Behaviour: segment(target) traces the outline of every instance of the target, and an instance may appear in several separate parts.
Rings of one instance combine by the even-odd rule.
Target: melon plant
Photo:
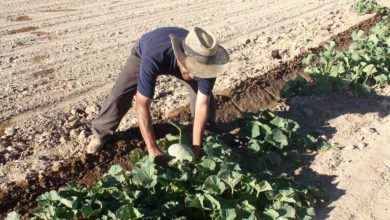
[[[149,156],[141,157],[135,164],[133,170],[125,171],[118,165],[114,165],[109,170],[94,187],[90,188],[70,182],[64,187],[58,190],[45,193],[37,199],[38,208],[29,216],[33,219],[312,219],[315,214],[313,205],[321,199],[321,191],[311,186],[301,186],[288,174],[275,172],[271,168],[294,155],[299,147],[307,147],[315,142],[311,137],[300,134],[298,125],[294,121],[277,116],[268,111],[263,112],[247,114],[240,121],[240,131],[235,137],[240,146],[236,149],[226,145],[214,135],[207,136],[204,141],[199,160],[192,162],[185,160],[177,160],[169,166],[165,167],[157,166]],[[168,140],[177,140],[181,138],[177,135],[168,135]],[[158,143],[169,143],[166,138]]]

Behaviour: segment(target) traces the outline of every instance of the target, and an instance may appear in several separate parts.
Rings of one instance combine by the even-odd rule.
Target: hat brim
[[[170,38],[173,50],[176,57],[185,68],[192,74],[197,77],[204,78],[214,78],[225,70],[227,64],[229,60],[229,56],[227,51],[223,47],[218,45],[216,53],[213,57],[211,57],[207,64],[201,63],[197,61],[193,58],[189,56],[185,55],[181,45],[184,39],[185,38],[178,37],[172,34],[171,33]]]

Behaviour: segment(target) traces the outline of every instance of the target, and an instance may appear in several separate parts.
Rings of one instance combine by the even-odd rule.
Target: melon
[[[187,160],[193,161],[195,159],[195,155],[191,148],[183,144],[177,143],[172,145],[168,148],[168,154],[176,159],[180,161]]]

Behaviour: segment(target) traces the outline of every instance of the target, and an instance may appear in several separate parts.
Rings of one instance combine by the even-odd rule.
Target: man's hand
[[[193,151],[195,155],[195,159],[198,160],[200,159],[200,155],[201,147],[198,145],[192,145],[192,151]]]

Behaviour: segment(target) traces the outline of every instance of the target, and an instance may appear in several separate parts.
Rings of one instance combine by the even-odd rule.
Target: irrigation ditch
[[[97,155],[88,155],[82,154],[51,166],[39,172],[33,173],[29,173],[24,181],[7,183],[0,191],[0,218],[4,218],[11,210],[17,210],[21,213],[25,213],[32,209],[36,206],[35,199],[41,194],[47,191],[59,188],[69,181],[74,179],[77,183],[89,186],[93,186],[112,164],[119,164],[126,169],[131,169],[132,165],[128,160],[128,155],[130,151],[138,147],[143,147],[143,141],[140,133],[138,127],[133,127],[124,132],[119,132],[111,142]],[[259,77],[248,79],[242,82],[234,88],[225,90],[215,96],[218,107],[217,114],[217,120],[223,127],[225,131],[229,131],[232,127],[231,122],[238,118],[245,112],[254,112],[261,109],[270,108],[278,103],[280,99],[280,92],[286,82],[300,75],[306,78],[310,77],[303,72],[304,67],[301,62],[309,53],[319,54],[322,50],[323,41],[318,47],[311,48],[285,63],[283,63]],[[381,15],[376,15],[332,37],[331,40],[335,41],[340,49],[347,48],[352,40],[350,36],[353,31],[360,29],[368,32],[370,28],[382,19]],[[158,139],[171,132],[175,132],[175,128],[166,121],[174,119],[189,120],[189,109],[184,107],[172,111],[163,119],[157,122],[154,127]]]

